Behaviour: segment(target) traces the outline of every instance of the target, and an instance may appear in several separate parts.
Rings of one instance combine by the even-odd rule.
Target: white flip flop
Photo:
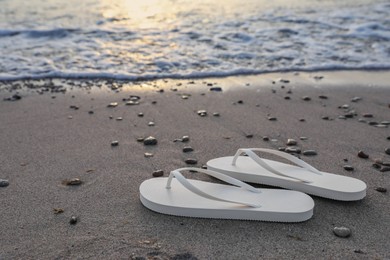
[[[208,169],[222,173],[245,182],[270,185],[303,192],[321,197],[344,201],[353,201],[363,199],[366,194],[366,185],[363,181],[353,178],[320,171],[301,160],[287,153],[270,149],[256,148],[241,148],[236,152],[235,156],[224,157],[213,159],[207,162]],[[279,156],[296,164],[300,167],[275,161],[260,158],[254,151],[264,152]],[[243,152],[248,156],[240,156]]]
[[[195,168],[181,168],[171,172],[169,178],[154,178],[146,180],[140,185],[140,199],[143,205],[152,210],[160,213],[179,216],[203,218],[230,219],[251,220],[281,222],[301,222],[310,219],[313,214],[314,202],[311,197],[301,192],[278,189],[257,189],[245,183],[223,174],[213,171]],[[187,180],[179,171],[190,170],[205,173],[216,178],[235,186],[207,182],[196,180]]]

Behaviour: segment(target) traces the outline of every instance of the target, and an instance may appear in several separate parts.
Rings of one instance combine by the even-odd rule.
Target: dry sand
[[[209,79],[156,81],[120,84],[119,92],[108,89],[112,84],[102,80],[91,84],[77,81],[54,80],[57,92],[38,94],[42,89],[32,87],[43,82],[24,81],[0,84],[0,179],[9,180],[9,186],[0,188],[0,259],[238,259],[390,259],[390,211],[389,194],[376,191],[377,187],[389,188],[390,172],[381,172],[372,166],[374,159],[378,158],[389,164],[390,156],[383,151],[390,146],[390,129],[369,125],[368,122],[390,121],[390,72],[343,72],[291,73]],[[321,170],[358,178],[366,182],[368,186],[366,199],[356,202],[340,202],[314,197],[316,205],[313,218],[307,222],[295,224],[229,220],[195,219],[163,215],[148,210],[140,204],[138,188],[142,181],[152,177],[152,172],[161,168],[168,175],[170,170],[185,166],[184,159],[196,158],[200,167],[213,157],[232,155],[238,147],[260,147],[273,148],[284,147],[288,138],[295,138],[301,150],[314,149],[319,155],[301,158]],[[350,238],[337,238],[332,231],[335,226],[344,226],[353,230]],[[158,146],[145,146],[135,139],[150,136],[158,138]],[[122,99],[136,94],[141,97],[140,105],[126,106]],[[61,181],[77,177],[84,182],[79,186],[64,186]],[[14,102],[2,100],[16,92],[8,90],[17,87],[22,99]],[[223,88],[223,92],[210,92],[206,82]],[[189,143],[172,142],[187,134],[190,138]],[[356,115],[352,118],[338,119],[352,109]],[[182,153],[182,147],[189,145],[195,149],[193,153]],[[360,149],[371,157],[363,160],[357,156]],[[201,118],[195,111],[206,109],[209,115]],[[366,112],[372,114],[373,118],[364,118],[367,122],[358,122]],[[212,181],[207,177],[197,174],[188,174],[195,178]],[[71,216],[76,216],[79,220],[74,226],[69,223]],[[343,165],[354,166],[354,171],[345,171]],[[119,102],[114,109],[106,106],[111,102]],[[145,159],[144,152],[154,153],[153,157]],[[280,83],[277,78],[289,79],[290,83]],[[115,139],[120,143],[116,148],[110,145]],[[359,102],[350,102],[353,97],[362,97]],[[303,101],[302,96],[311,96],[311,101]],[[63,209],[63,213],[55,214],[53,209]],[[190,94],[189,99],[183,99],[181,94]],[[276,117],[277,121],[268,120],[269,115]],[[348,103],[348,110],[338,107]],[[79,110],[71,109],[70,105],[79,106]],[[274,141],[263,141],[265,135]],[[68,90],[64,93],[59,92],[63,86]],[[313,76],[325,76],[317,81]],[[155,122],[155,126],[147,126],[150,121]],[[144,113],[144,117],[137,117],[138,112]],[[213,117],[214,112],[220,113],[220,117]],[[319,99],[323,94],[329,99]]]

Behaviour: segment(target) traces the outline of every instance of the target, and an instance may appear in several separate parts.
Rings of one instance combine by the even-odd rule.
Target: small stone
[[[220,87],[212,87],[208,90],[216,92],[221,92],[222,90],[222,88]]]
[[[312,99],[308,96],[304,96],[303,98],[302,96],[302,100],[306,101],[310,101]]]
[[[75,105],[71,105],[70,108],[76,110],[80,109],[79,108],[79,107]]]
[[[207,165],[202,165],[201,168],[203,169],[207,169]]]
[[[9,186],[9,181],[4,179],[0,179],[0,187],[5,187]]]
[[[343,115],[338,116],[339,119],[343,119],[343,120],[347,119],[347,117]]]
[[[144,145],[156,145],[158,141],[157,140],[155,137],[151,136],[148,137],[143,140]]]
[[[342,167],[347,171],[354,171],[354,167],[353,167],[349,165],[346,165]]]
[[[254,135],[252,134],[246,134],[245,137],[248,138],[253,138]]]
[[[245,102],[242,100],[238,100],[237,103],[239,104],[243,104]]]
[[[353,253],[361,254],[365,254],[365,252],[359,249],[357,249],[353,251],[355,252]]]
[[[129,101],[124,104],[130,106],[135,105],[139,105],[139,101],[129,100],[131,101]]]
[[[300,122],[304,122],[307,121],[303,118],[299,119]]]
[[[368,121],[368,124],[374,126],[378,125],[378,123],[374,121],[370,121],[369,123]]]
[[[287,91],[287,94],[292,94],[292,90],[291,89]]]
[[[107,107],[111,107],[112,108],[118,106],[118,103],[116,102],[111,102],[111,103],[107,105]]]
[[[162,170],[157,170],[153,172],[152,175],[154,177],[160,177],[164,175],[164,171]]]
[[[286,145],[292,146],[290,145],[296,145],[297,143],[298,142],[294,139],[288,139]]]
[[[268,117],[268,120],[271,121],[277,121],[277,118],[275,117]]]
[[[372,114],[368,113],[364,113],[362,116],[366,118],[371,118],[374,116]]]
[[[145,115],[141,112],[136,115],[139,117],[143,117]]]
[[[207,116],[207,111],[205,110],[198,110],[197,113],[199,116],[203,117]]]
[[[355,97],[351,99],[351,102],[357,102],[361,100],[363,98],[359,97]]]
[[[385,125],[390,125],[390,121],[381,121],[380,124]]]
[[[180,96],[182,97],[181,98],[186,100],[187,99],[188,99],[190,95],[184,94]]]
[[[389,136],[385,139],[390,140],[390,136]]]
[[[269,141],[271,139],[267,136],[265,136],[261,139],[263,139],[263,141]]]
[[[181,139],[182,142],[188,142],[190,140],[189,136],[183,136]]]
[[[359,151],[358,153],[358,157],[361,158],[365,159],[369,158],[369,155],[362,151]]]
[[[113,119],[113,116],[111,115],[110,114],[109,119]]]
[[[119,142],[117,141],[112,141],[111,144],[111,146],[115,147],[113,146],[118,146],[119,144]]]
[[[68,116],[68,119],[73,119],[73,116]]]
[[[372,166],[377,169],[381,169],[382,166],[381,165],[377,163],[373,163]]]
[[[82,184],[83,182],[78,178],[71,178],[73,179],[66,180],[65,179],[62,183],[67,186],[77,186]]]
[[[189,146],[186,146],[181,150],[185,153],[194,151],[194,149],[193,148]]]
[[[382,193],[386,193],[387,191],[387,189],[382,187],[376,187],[375,190]]]
[[[163,93],[164,93],[164,89],[160,89],[156,92]]]
[[[90,114],[94,114],[94,111],[91,110],[87,112]]]
[[[352,118],[356,115],[352,112],[349,112],[345,114],[344,117],[347,118]]]
[[[185,163],[188,164],[193,165],[197,164],[198,161],[197,160],[192,158],[189,158],[185,160]]]
[[[153,154],[151,153],[144,153],[144,157],[147,158],[153,157]]]
[[[287,147],[284,151],[288,153],[294,153],[299,154],[301,153],[301,149],[296,147]]]
[[[73,225],[77,224],[78,220],[76,216],[72,216],[69,221],[70,224]]]
[[[349,237],[351,234],[351,230],[349,228],[345,227],[336,227],[333,229],[333,233],[337,236],[340,237],[345,238]]]
[[[53,210],[54,214],[57,214],[55,215],[63,213],[65,211],[61,208],[54,208]]]
[[[380,170],[380,172],[386,172],[390,171],[390,167],[388,166],[383,166]]]
[[[215,112],[213,114],[214,117],[219,117],[221,115],[219,113]]]
[[[155,126],[155,123],[151,121],[151,122],[148,123],[148,126]]]
[[[118,121],[122,121],[124,119],[121,117],[117,117],[116,120]]]
[[[386,154],[390,155],[390,148],[386,148],[385,151]]]
[[[137,142],[143,142],[145,139],[146,138],[140,137],[138,139],[137,137]]]
[[[304,136],[300,137],[300,140],[307,140],[309,138],[307,137]]]
[[[288,96],[284,97],[285,100],[289,100],[292,99]]]
[[[140,96],[132,95],[130,95],[129,100],[134,101],[140,100],[142,98]]]
[[[349,108],[349,105],[347,104],[345,104],[341,106],[338,108],[347,109]]]
[[[313,156],[317,155],[317,152],[314,150],[306,150],[302,152],[303,155],[308,156]]]
[[[322,119],[324,120],[328,120],[331,119],[327,116],[323,116]]]
[[[322,99],[328,99],[328,97],[324,95],[320,95],[319,98]]]

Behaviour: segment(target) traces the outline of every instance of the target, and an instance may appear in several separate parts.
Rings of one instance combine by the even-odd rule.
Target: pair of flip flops
[[[206,218],[256,220],[282,222],[300,222],[310,219],[313,214],[314,202],[308,194],[343,201],[353,201],[363,199],[366,194],[366,185],[363,181],[353,178],[320,171],[301,160],[287,153],[269,149],[255,148],[239,149],[235,155],[213,159],[207,162],[208,170],[195,168],[183,168],[172,171],[168,178],[155,178],[144,181],[140,187],[140,198],[143,206],[157,212],[171,215]],[[227,185],[187,179],[180,172],[189,170],[204,173],[232,185]],[[297,166],[260,158],[255,151],[273,154],[295,163]],[[254,188],[244,182],[270,185],[285,188],[289,190],[277,189]]]

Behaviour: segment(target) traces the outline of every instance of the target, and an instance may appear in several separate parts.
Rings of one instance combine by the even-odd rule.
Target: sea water
[[[299,71],[353,69],[390,69],[390,3],[386,1],[362,0],[333,1],[327,0],[274,1],[258,0],[69,0],[28,0],[0,0],[0,80],[55,77],[72,78],[115,78],[120,79],[185,78],[283,71]]]

